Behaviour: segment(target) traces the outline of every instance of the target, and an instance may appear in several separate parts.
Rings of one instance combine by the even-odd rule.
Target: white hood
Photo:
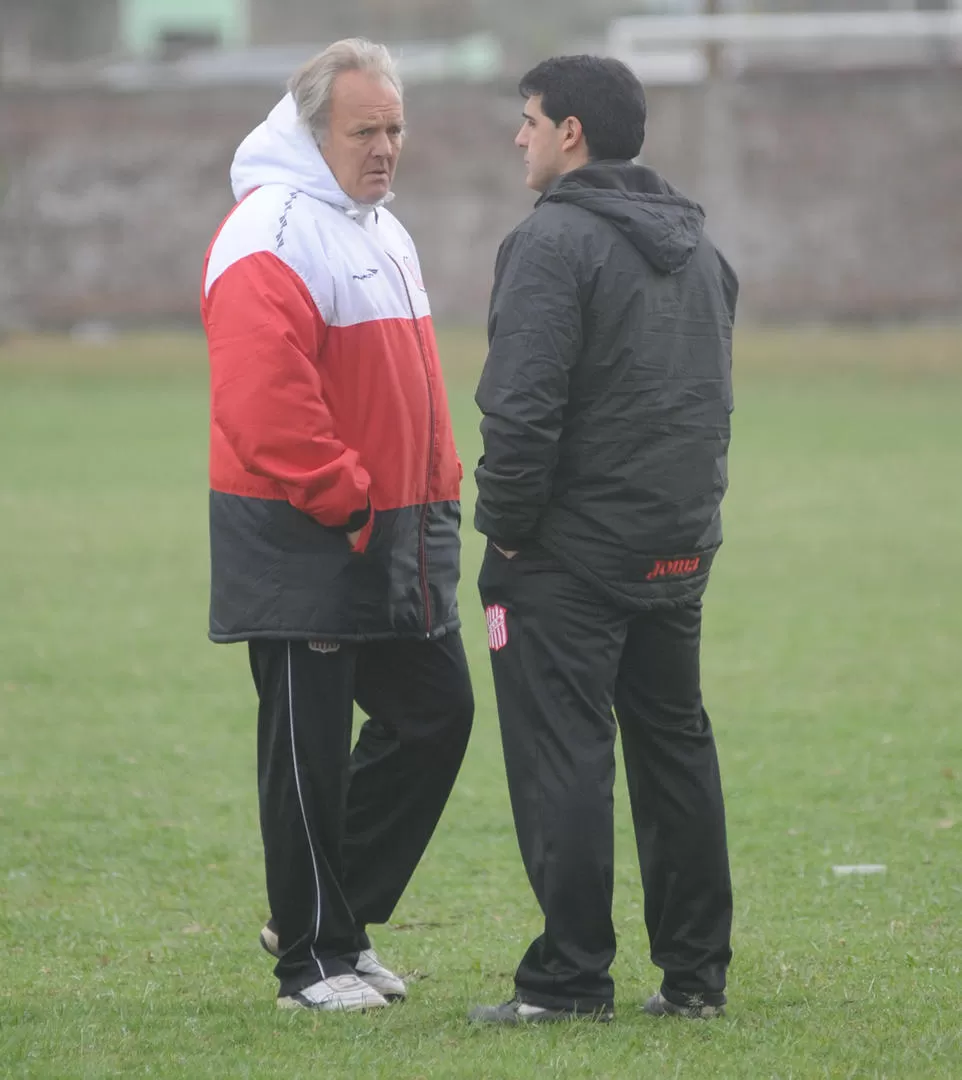
[[[242,142],[235,155],[231,169],[231,180],[234,196],[239,201],[257,188],[273,184],[280,184],[324,202],[341,208],[350,218],[362,217],[393,199],[393,193],[389,193],[374,206],[356,203],[338,185],[329,167],[308,130],[298,119],[293,98],[288,93],[270,113],[268,117]]]

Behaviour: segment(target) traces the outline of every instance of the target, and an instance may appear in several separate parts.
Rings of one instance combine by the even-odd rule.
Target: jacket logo
[[[662,578],[678,577],[694,573],[699,569],[701,562],[701,557],[668,560],[656,559],[653,569],[645,576],[645,580],[650,581]]]
[[[507,610],[501,605],[495,604],[485,607],[485,614],[488,633],[489,650],[497,652],[508,644],[508,632],[506,620]]]
[[[275,240],[278,250],[284,247],[285,241],[285,232],[288,226],[289,220],[289,213],[297,197],[297,192],[292,192],[285,203],[279,223],[279,230],[276,235]]]
[[[367,268],[366,272],[352,275],[353,279],[359,281],[369,280],[378,274],[378,268]]]
[[[324,654],[331,654],[340,651],[340,644],[335,642],[316,640],[309,640],[308,644],[309,650]]]

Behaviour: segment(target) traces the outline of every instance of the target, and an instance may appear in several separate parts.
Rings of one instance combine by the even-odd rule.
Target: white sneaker
[[[343,974],[321,980],[291,995],[277,998],[277,1007],[284,1009],[307,1009],[327,1011],[358,1011],[386,1007],[389,1002],[367,983],[354,974]]]
[[[355,965],[355,970],[360,978],[381,995],[389,1002],[403,1000],[406,996],[406,986],[403,980],[380,963],[376,953],[373,949],[368,949],[359,953],[358,959]]]
[[[259,936],[259,940],[261,945],[264,950],[276,958],[280,958],[279,936],[271,919],[262,929]]]
[[[406,986],[401,978],[382,965],[373,949],[360,952],[355,969],[361,979],[378,992],[389,1002],[400,1000],[406,998]],[[279,938],[272,921],[264,926],[260,933],[260,944],[265,951],[276,957],[280,957]]]

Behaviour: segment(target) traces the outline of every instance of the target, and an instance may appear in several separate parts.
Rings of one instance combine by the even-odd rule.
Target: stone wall
[[[962,71],[947,66],[941,70],[765,75],[703,87],[652,88],[646,161],[707,207],[710,232],[741,273],[743,317],[758,320],[880,320],[962,316]],[[227,178],[233,148],[274,103],[278,93],[252,87],[114,94],[103,91],[5,91],[0,115],[0,322],[13,326],[60,327],[93,318],[125,325],[195,321],[201,264],[208,240],[231,203]],[[396,210],[418,242],[435,313],[446,322],[483,319],[497,242],[532,206],[513,139],[522,106],[511,87],[415,87],[406,103],[411,132],[398,175]]]

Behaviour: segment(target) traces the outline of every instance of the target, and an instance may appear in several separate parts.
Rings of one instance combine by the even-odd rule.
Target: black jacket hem
[[[460,630],[462,625],[459,617],[439,627],[434,627],[429,634],[422,632],[403,632],[389,630],[358,634],[352,634],[341,632],[327,632],[320,630],[253,630],[224,633],[208,632],[209,640],[217,644],[229,644],[255,640],[317,640],[341,643],[359,643],[390,640],[435,640]]]

